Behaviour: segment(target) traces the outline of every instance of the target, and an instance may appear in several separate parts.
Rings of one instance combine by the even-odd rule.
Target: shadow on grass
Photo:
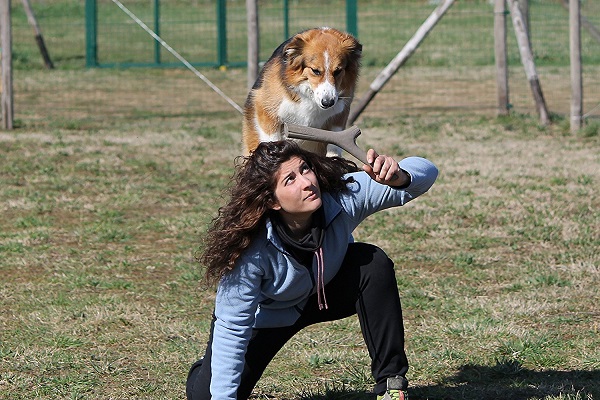
[[[446,383],[436,385],[418,386],[411,386],[409,392],[410,400],[491,400],[503,399],[518,400],[528,400],[548,398],[580,400],[600,399],[600,371],[532,371],[524,368],[517,362],[503,362],[494,366],[466,365],[462,367],[456,375],[448,377]],[[362,393],[344,389],[334,389],[318,395],[301,396],[300,400],[374,400],[376,395]]]
[[[520,400],[539,399],[547,397],[554,397],[586,400],[600,398],[600,388],[597,383],[600,382],[600,371],[532,371],[524,368],[518,363],[511,362],[507,363],[499,363],[495,366],[464,365],[456,375],[448,378],[448,383],[439,385],[415,387],[410,390],[411,400],[422,399],[438,400],[461,399],[479,399],[483,400],[502,399]]]

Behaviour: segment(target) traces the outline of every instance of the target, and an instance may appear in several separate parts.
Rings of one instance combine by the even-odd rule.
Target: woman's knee
[[[378,278],[383,279],[393,277],[395,277],[394,267],[394,263],[382,249],[372,244],[364,243],[356,243],[351,245],[357,252],[361,254],[362,262],[361,270],[363,274],[371,278]]]
[[[202,357],[192,365],[188,374],[186,385],[186,396],[188,400],[195,400],[210,399],[211,396],[209,388],[210,384],[210,367],[207,363],[202,369],[205,359],[206,358]]]

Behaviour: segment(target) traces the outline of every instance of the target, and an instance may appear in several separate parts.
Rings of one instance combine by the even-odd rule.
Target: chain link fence
[[[33,0],[32,4],[55,69],[46,71],[21,2],[12,1],[13,59],[15,70],[15,118],[23,124],[43,123],[51,115],[56,124],[93,125],[95,120],[138,118],[156,116],[197,115],[204,119],[218,114],[239,117],[239,113],[160,45],[111,0],[97,0],[96,51],[98,65],[112,68],[88,68],[90,48],[86,48],[86,3],[61,0]],[[494,115],[496,108],[493,23],[493,1],[457,1],[408,61],[387,84],[363,113],[364,117],[434,113],[477,113]],[[244,0],[189,0],[122,0],[125,6],[183,57],[195,63],[202,74],[240,105],[244,102],[248,87],[244,66],[246,54],[246,18]],[[363,46],[363,59],[358,98],[385,66],[402,48],[437,5],[436,1],[418,0],[397,1],[372,0],[356,2],[356,33]],[[568,115],[570,102],[569,41],[568,13],[560,0],[531,0],[529,14],[531,41],[540,82],[551,113]],[[261,60],[265,61],[287,35],[310,27],[329,26],[347,30],[349,8],[344,0],[259,1]],[[600,43],[585,26],[582,30],[582,55],[584,82],[584,112],[588,119],[600,119]],[[520,58],[510,16],[507,20],[510,101],[513,111],[520,113],[536,113]],[[600,0],[582,0],[582,13],[591,27],[600,27]],[[226,38],[220,38],[219,18],[224,18]],[[152,64],[162,64],[160,68],[140,68]],[[161,8],[156,25],[156,6]],[[225,3],[225,15],[218,9]],[[221,69],[204,65],[221,65]]]

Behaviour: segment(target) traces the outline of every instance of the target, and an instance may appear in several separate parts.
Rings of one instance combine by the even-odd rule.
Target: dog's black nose
[[[321,100],[321,106],[322,104],[323,108],[327,108],[332,107],[335,103],[335,99],[331,98],[326,98]]]

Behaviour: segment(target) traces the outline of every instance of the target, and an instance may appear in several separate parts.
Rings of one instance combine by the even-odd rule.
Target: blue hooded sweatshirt
[[[295,323],[308,299],[317,289],[309,270],[298,262],[286,251],[271,222],[267,220],[266,225],[237,261],[235,268],[222,279],[217,288],[211,362],[211,389],[212,399],[235,399],[244,365],[245,353],[253,328],[267,328],[289,326]],[[341,267],[352,232],[365,218],[378,211],[397,206],[401,206],[428,191],[437,178],[438,171],[435,165],[426,159],[418,157],[408,157],[399,162],[399,167],[410,175],[412,181],[407,187],[400,189],[377,183],[364,171],[348,174],[354,178],[354,182],[347,184],[349,190],[339,193],[322,193],[322,201],[325,217],[325,228],[321,251],[324,268],[317,264],[316,256],[312,266],[314,278],[321,274],[323,285],[331,281]]]

